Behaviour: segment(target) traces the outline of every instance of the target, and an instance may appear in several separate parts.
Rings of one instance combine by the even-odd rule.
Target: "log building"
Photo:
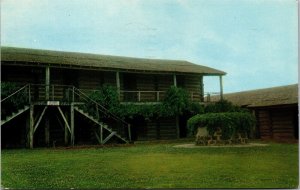
[[[15,92],[1,100],[1,104],[8,102],[11,98],[23,94],[26,100],[23,106],[13,113],[1,114],[2,142],[2,147],[26,146],[32,148],[36,146],[68,145],[92,143],[98,143],[103,144],[114,139],[126,143],[135,140],[167,139],[180,137],[185,129],[173,118],[166,118],[158,121],[146,122],[137,127],[111,114],[101,106],[87,97],[87,93],[100,88],[104,83],[118,88],[120,102],[139,103],[158,103],[163,100],[166,90],[172,85],[184,88],[189,92],[192,100],[200,103],[204,101],[204,93],[203,76],[215,76],[220,78],[220,94],[223,95],[222,78],[226,73],[222,71],[204,66],[194,64],[186,61],[172,60],[147,59],[79,53],[43,50],[8,47],[1,47],[1,82],[12,82],[21,86]],[[110,115],[112,121],[102,121],[92,116],[79,106],[88,102],[93,103],[100,113]]]
[[[272,139],[278,141],[289,141],[298,140],[299,129],[298,114],[298,83],[293,85],[281,86],[277,87],[262,89],[247,91],[232,93],[224,94],[224,99],[229,101],[236,105],[247,108],[253,111],[256,117],[257,122],[256,137],[266,140]],[[213,99],[219,99],[216,95]]]

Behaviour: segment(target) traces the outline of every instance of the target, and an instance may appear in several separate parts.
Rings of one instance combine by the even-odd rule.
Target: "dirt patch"
[[[228,147],[260,147],[269,146],[269,144],[255,143],[240,144],[228,145],[214,145],[202,146],[196,145],[193,143],[188,143],[190,144],[186,144],[176,145],[172,147],[179,148],[209,148],[213,147],[217,148]]]

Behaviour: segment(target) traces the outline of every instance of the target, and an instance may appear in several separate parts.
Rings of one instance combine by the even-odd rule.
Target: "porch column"
[[[34,107],[31,103],[30,107],[29,122],[29,146],[31,150],[33,147],[34,130]]]
[[[119,101],[120,99],[120,78],[119,71],[117,71],[116,74],[116,84],[119,97]]]
[[[48,65],[45,70],[45,96],[46,100],[49,100],[50,90],[50,68]]]
[[[174,72],[173,77],[174,86],[177,87],[177,81],[176,74]]]
[[[180,132],[179,119],[179,115],[176,115],[175,120],[176,124],[176,128],[177,138],[180,138]],[[177,80],[176,75],[174,72],[173,77],[174,86],[177,87]]]
[[[220,88],[220,100],[223,100],[223,86],[222,75],[219,76]]]
[[[74,146],[75,139],[74,128],[74,118],[75,120],[74,115],[74,105],[72,102],[70,109],[71,107],[70,113],[71,119],[70,117],[71,121],[70,120],[71,126],[70,125],[71,130],[71,137],[70,142],[71,140],[71,146]]]
[[[48,118],[48,116],[46,116],[45,125],[45,143],[48,148],[50,144],[50,122]]]
[[[204,88],[203,77],[201,74],[200,79],[200,101],[203,102],[204,102]]]

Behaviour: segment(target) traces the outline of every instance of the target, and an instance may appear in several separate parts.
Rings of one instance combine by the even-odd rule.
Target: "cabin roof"
[[[250,107],[258,107],[273,106],[280,105],[297,104],[298,102],[298,84],[292,84],[294,85],[289,85],[269,88],[261,89],[232,93],[224,94],[224,99],[229,101],[236,105]],[[212,99],[210,100],[219,100],[219,96],[214,96],[210,98]]]
[[[140,58],[125,57],[119,56],[103,55],[84,53],[66,52],[60,51],[44,50],[23,48],[9,47],[1,47],[1,60],[7,62],[16,62],[29,63],[33,65],[43,64],[47,64],[51,66],[66,67],[86,67],[98,69],[117,70],[135,71],[136,72],[140,71],[145,72],[166,72],[189,73],[208,75],[225,75],[226,73],[222,71],[212,68],[200,65],[195,64],[187,61],[177,60],[146,59]]]

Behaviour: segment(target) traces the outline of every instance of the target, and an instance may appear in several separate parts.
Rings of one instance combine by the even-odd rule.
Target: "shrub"
[[[222,132],[222,138],[227,139],[237,132],[249,134],[252,127],[255,123],[255,117],[251,114],[247,112],[224,112],[220,113],[213,113],[199,114],[190,118],[187,123],[189,132],[192,134],[196,133],[198,127],[207,127],[207,129],[210,135],[212,135],[216,132],[218,128],[221,128]]]

